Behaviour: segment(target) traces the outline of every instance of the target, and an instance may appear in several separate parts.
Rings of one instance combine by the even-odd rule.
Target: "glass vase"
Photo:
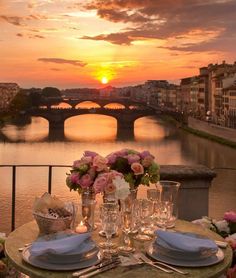
[[[94,224],[95,216],[94,217],[96,203],[95,196],[95,192],[92,190],[89,189],[87,190],[82,191],[81,196],[81,202],[83,223],[87,226],[88,231],[90,231],[94,230],[95,226]]]

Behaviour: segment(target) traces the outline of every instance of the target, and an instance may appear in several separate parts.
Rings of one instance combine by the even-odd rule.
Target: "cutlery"
[[[33,244],[31,243],[27,243],[23,246],[25,247],[22,247],[18,248],[18,251],[21,252],[27,247]]]
[[[156,261],[154,262],[147,257],[147,256],[142,253],[139,254],[139,255],[141,259],[147,263],[155,265],[156,264],[158,264],[166,267],[180,274],[185,275],[189,274],[188,272],[180,270],[179,269],[174,267],[162,262]]]
[[[227,242],[215,240],[216,245],[221,248],[226,248],[228,244]]]
[[[75,271],[77,272],[72,273],[72,277],[80,277],[80,276],[85,274],[91,271],[98,270],[104,267],[111,265],[115,263],[120,262],[118,258],[114,258],[116,259],[106,260],[104,260],[104,261],[92,266],[87,268],[80,271]]]
[[[162,267],[158,265],[156,265],[150,260],[145,256],[145,259],[142,255],[144,254],[140,253],[134,253],[133,255],[138,261],[139,259],[139,263],[144,263],[149,265],[159,270],[161,270],[167,273],[173,273],[173,270],[170,270]]]
[[[84,275],[81,275],[80,278],[87,278],[91,277],[100,273],[102,273],[109,270],[114,268],[118,266],[121,263],[118,261],[116,261],[108,265],[104,266],[103,267],[89,273]]]

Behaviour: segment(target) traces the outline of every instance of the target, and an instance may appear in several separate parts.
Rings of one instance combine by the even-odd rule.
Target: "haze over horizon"
[[[165,79],[176,84],[179,79],[198,74],[200,67],[206,66],[211,63],[220,63],[224,60],[228,63],[233,63],[236,59],[235,51],[236,39],[236,0],[230,0],[128,0],[19,0],[0,0],[0,58],[1,62],[0,77],[0,82],[16,82],[22,87],[40,87],[53,86],[61,89],[81,87],[98,88],[105,84],[118,87],[141,84],[150,79]]]

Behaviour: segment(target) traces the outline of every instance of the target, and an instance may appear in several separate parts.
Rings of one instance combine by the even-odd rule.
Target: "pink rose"
[[[131,165],[131,169],[133,170],[134,174],[135,175],[139,175],[144,174],[144,170],[143,166],[139,163],[136,162]]]
[[[228,221],[229,222],[236,222],[236,212],[232,211],[227,211],[229,212],[225,212],[224,216],[224,220]]]
[[[93,165],[96,169],[98,171],[102,171],[107,169],[107,164],[108,160],[105,158],[99,155],[98,155],[94,157],[93,161]]]
[[[151,155],[149,151],[144,151],[140,153],[141,158],[143,159],[148,156],[149,156],[153,157],[154,160],[154,156]]]
[[[80,178],[79,183],[82,188],[86,188],[90,186],[93,182],[89,174],[86,174],[84,175]]]
[[[129,164],[135,163],[136,162],[140,162],[140,156],[136,154],[129,154],[127,157]]]
[[[84,156],[92,157],[93,158],[98,155],[98,153],[91,151],[85,151],[84,154]]]
[[[69,176],[70,178],[71,183],[76,184],[78,184],[80,179],[80,177],[79,173],[73,173]]]
[[[145,167],[149,167],[152,163],[154,160],[153,156],[146,156],[142,161],[142,165]]]
[[[105,193],[110,194],[115,192],[116,190],[116,186],[112,183],[110,183],[106,185],[104,189]]]
[[[115,155],[119,157],[126,157],[128,154],[128,149],[122,149],[122,150],[115,152]]]
[[[107,179],[106,176],[102,175],[103,176],[98,176],[95,181],[93,185],[95,192],[96,193],[98,193],[103,192],[107,183]]]
[[[85,164],[90,164],[92,161],[92,157],[90,156],[84,156],[81,158],[81,162],[83,162]]]
[[[80,160],[77,160],[73,162],[73,166],[71,167],[76,168],[78,168],[83,164],[85,163]]]

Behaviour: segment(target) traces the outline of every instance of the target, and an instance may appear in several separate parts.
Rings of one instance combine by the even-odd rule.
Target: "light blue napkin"
[[[196,234],[188,233],[172,232],[160,230],[157,230],[156,233],[157,235],[156,244],[163,248],[162,249],[162,250],[166,249],[170,255],[170,252],[175,252],[175,254],[180,254],[187,256],[189,255],[201,257],[206,257],[216,253],[218,249],[218,248],[214,241],[207,238],[204,238]]]
[[[79,251],[80,247],[84,246],[84,242],[92,235],[89,233],[85,233],[83,234],[75,234],[69,235],[71,236],[65,235],[66,236],[50,240],[44,240],[40,239],[33,242],[31,247],[30,250],[31,255],[36,256],[38,256],[46,254],[53,254],[58,255],[67,254],[77,249]]]

